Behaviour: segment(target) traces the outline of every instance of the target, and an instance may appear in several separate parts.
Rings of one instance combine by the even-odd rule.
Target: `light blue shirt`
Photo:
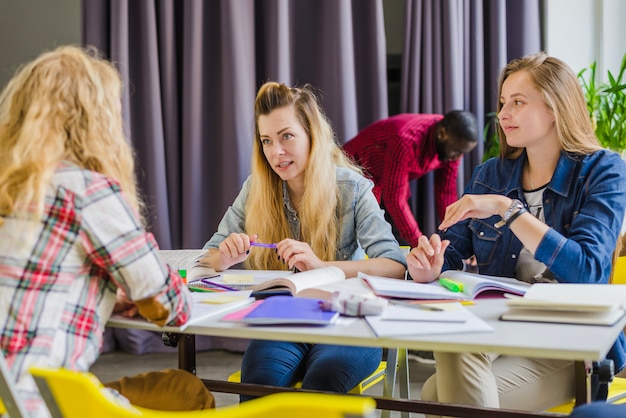
[[[376,199],[372,192],[373,182],[350,169],[337,166],[336,173],[336,180],[340,195],[339,216],[340,233],[335,260],[356,260],[363,259],[365,254],[370,258],[387,258],[397,261],[406,267],[406,261],[397,241],[393,236],[390,225],[384,218],[384,212],[380,208]],[[239,194],[233,203],[227,210],[218,227],[217,231],[202,248],[217,248],[222,241],[233,232],[245,232],[245,205],[254,180],[251,175],[244,183]],[[283,193],[284,211],[292,235],[286,238],[301,240],[300,233],[301,229],[300,220],[289,199],[286,182],[283,182]]]

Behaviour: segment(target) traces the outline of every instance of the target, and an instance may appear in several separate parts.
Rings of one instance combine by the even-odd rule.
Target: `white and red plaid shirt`
[[[48,415],[29,371],[30,366],[61,367],[86,372],[99,356],[105,327],[115,305],[117,287],[121,287],[132,300],[154,298],[169,314],[167,321],[170,325],[183,325],[190,316],[191,300],[188,290],[178,275],[160,262],[157,252],[158,246],[153,236],[142,227],[136,213],[128,203],[115,180],[70,164],[63,164],[54,174],[51,186],[47,189],[43,219],[39,222],[11,216],[7,217],[0,231],[0,343],[12,374],[17,377],[17,388],[27,407],[36,416]]]

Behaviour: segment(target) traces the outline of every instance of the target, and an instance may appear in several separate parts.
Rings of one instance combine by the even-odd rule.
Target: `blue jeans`
[[[245,383],[251,383],[283,387],[288,387],[302,380],[302,388],[306,389],[346,393],[375,371],[382,359],[382,348],[345,346],[257,340],[252,340],[243,355],[241,381]],[[240,402],[249,400],[254,397],[240,395]]]

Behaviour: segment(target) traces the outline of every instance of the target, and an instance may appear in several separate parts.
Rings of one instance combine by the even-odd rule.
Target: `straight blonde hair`
[[[498,97],[501,97],[503,83],[511,74],[522,71],[526,72],[536,87],[540,92],[546,105],[554,113],[556,130],[562,150],[576,154],[590,154],[602,148],[594,132],[582,89],[575,74],[567,64],[542,52],[513,60],[505,66],[500,76],[498,90]],[[500,157],[514,159],[519,157],[524,149],[508,146],[502,129],[498,124],[498,133],[500,145]],[[497,112],[499,113],[502,108],[502,103],[498,99]]]
[[[267,82],[259,89],[255,102],[255,128],[251,169],[252,183],[246,205],[245,229],[247,234],[258,234],[261,239],[268,242],[277,242],[291,235],[283,203],[283,181],[272,169],[263,152],[258,125],[259,116],[268,114],[277,109],[292,106],[300,123],[309,137],[310,150],[304,178],[305,191],[298,214],[301,222],[301,240],[308,243],[319,258],[326,261],[335,259],[339,233],[338,214],[341,213],[339,192],[336,181],[336,166],[348,167],[360,173],[360,169],[349,160],[336,142],[331,126],[321,109],[311,86],[306,85],[301,88],[293,88],[274,82]],[[273,251],[252,251],[245,263],[247,268],[258,269],[286,269]]]
[[[101,173],[118,181],[127,199],[139,215],[142,204],[138,196],[134,168],[134,153],[124,134],[121,110],[122,82],[119,73],[112,64],[99,57],[95,50],[71,46],[63,46],[41,55],[21,68],[10,81],[0,96],[0,207],[0,226],[4,221],[4,217],[11,216],[40,219],[43,213],[46,190],[56,169],[62,161],[68,161],[84,169]]]

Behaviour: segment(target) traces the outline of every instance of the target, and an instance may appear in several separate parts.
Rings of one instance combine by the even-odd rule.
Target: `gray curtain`
[[[539,0],[405,0],[405,38],[402,65],[402,92],[400,108],[402,113],[445,113],[454,109],[461,109],[473,112],[477,116],[480,132],[485,123],[486,115],[495,110],[497,101],[497,81],[500,71],[508,60],[541,51],[540,10]],[[417,221],[425,234],[431,235],[440,221],[436,212],[434,197],[434,175],[430,173],[412,184],[411,202]],[[463,169],[459,177],[458,186],[460,195],[474,167],[482,161],[483,145],[481,140],[475,150],[463,158]]]
[[[273,80],[293,85],[311,84],[317,89],[340,142],[348,141],[363,125],[387,116],[386,49],[383,20],[382,0],[82,0],[83,43],[96,47],[118,64],[126,85],[123,106],[128,135],[137,151],[138,177],[148,208],[149,226],[163,249],[198,248],[213,234],[224,212],[234,199],[249,172],[253,127],[253,105],[256,91],[263,82]]]

